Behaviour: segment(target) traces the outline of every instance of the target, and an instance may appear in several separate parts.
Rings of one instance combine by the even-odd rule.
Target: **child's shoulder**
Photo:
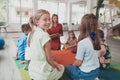
[[[41,38],[42,37],[46,37],[50,35],[46,32],[40,29],[39,30],[35,30],[34,35],[35,36]]]
[[[86,42],[84,43],[91,41],[90,38],[85,38],[80,41],[81,43]]]
[[[81,40],[78,42],[78,44],[86,46],[87,45],[91,43],[91,40],[89,38],[85,38]]]

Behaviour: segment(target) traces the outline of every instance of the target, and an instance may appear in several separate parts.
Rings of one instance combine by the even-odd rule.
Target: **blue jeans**
[[[79,67],[73,66],[74,65],[70,65],[66,67],[65,70],[68,75],[73,79],[71,80],[77,80],[81,79],[88,80],[95,80],[96,77],[98,77],[99,71],[99,69],[98,68],[94,70],[92,70],[92,71],[87,73],[80,70]]]

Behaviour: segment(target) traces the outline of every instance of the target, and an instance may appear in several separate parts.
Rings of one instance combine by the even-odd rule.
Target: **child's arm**
[[[100,50],[101,54],[100,52],[100,57],[105,55],[106,51],[105,45],[101,45],[101,52]]]
[[[51,54],[50,44],[51,43],[47,42],[44,47],[45,49],[46,58],[48,62],[53,68],[57,68],[58,71],[61,71],[62,70],[62,66],[55,61],[54,60]]]
[[[75,66],[80,66],[82,63],[82,61],[80,60],[75,60],[73,64]]]
[[[68,48],[71,48],[77,46],[77,44],[72,45],[68,46]]]
[[[99,57],[99,60],[101,64],[105,63],[105,59],[102,55],[102,57]]]

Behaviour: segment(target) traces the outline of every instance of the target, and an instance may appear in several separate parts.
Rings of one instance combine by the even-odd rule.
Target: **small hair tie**
[[[92,40],[95,40],[95,33],[94,32],[90,32],[90,36]]]

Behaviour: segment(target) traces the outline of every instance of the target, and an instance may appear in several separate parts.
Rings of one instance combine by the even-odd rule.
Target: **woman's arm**
[[[55,61],[54,60],[52,55],[51,54],[50,44],[51,43],[47,42],[44,47],[45,47],[45,50],[46,58],[48,62],[53,68],[57,68],[58,71],[61,71],[62,69],[61,65],[59,64]]]
[[[52,39],[61,37],[60,36],[60,34],[58,33],[53,33],[55,34],[51,34],[50,37]]]

